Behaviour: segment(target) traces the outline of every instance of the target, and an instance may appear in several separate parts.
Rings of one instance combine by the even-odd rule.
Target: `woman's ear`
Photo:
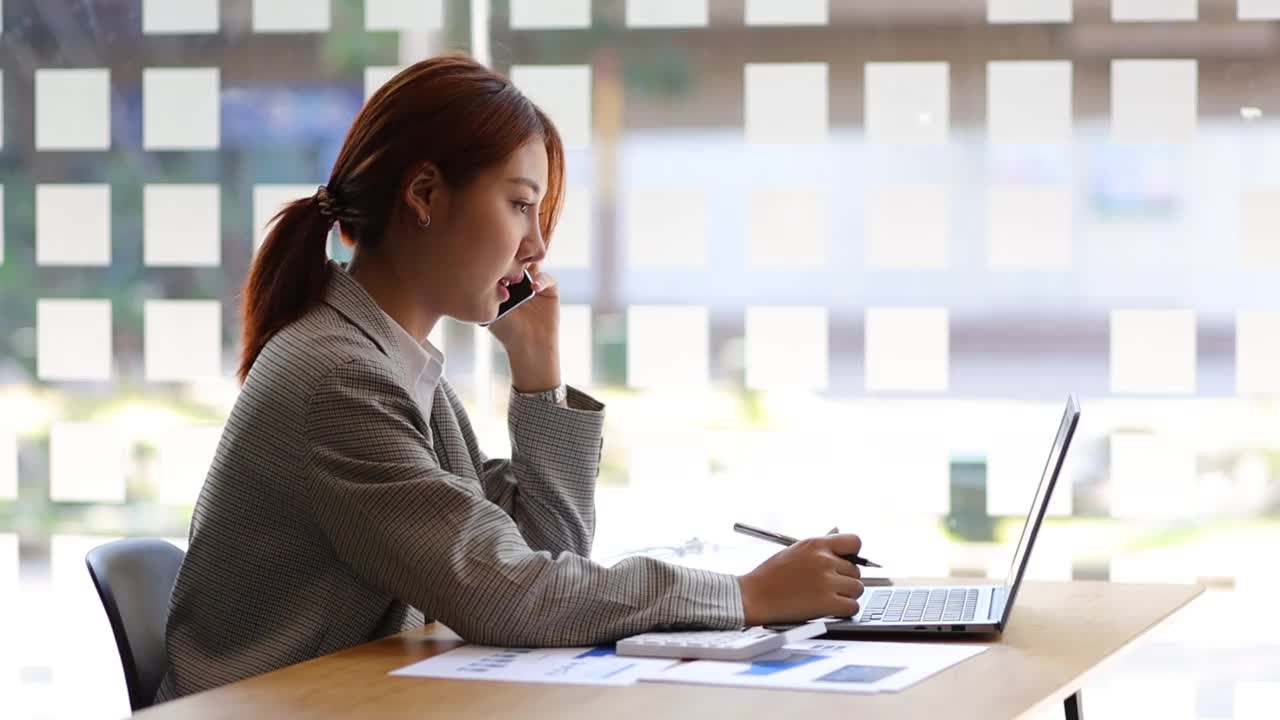
[[[404,201],[416,221],[421,225],[426,225],[431,217],[433,202],[439,204],[442,187],[441,177],[438,168],[432,163],[426,162],[405,186]]]

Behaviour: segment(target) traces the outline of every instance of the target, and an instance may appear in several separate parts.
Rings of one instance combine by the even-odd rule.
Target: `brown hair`
[[[243,348],[238,377],[243,384],[253,364],[271,336],[321,302],[328,279],[327,242],[333,222],[338,222],[344,242],[370,248],[380,241],[398,204],[404,183],[427,161],[434,163],[449,186],[460,189],[482,172],[496,165],[533,138],[542,138],[548,157],[548,187],[538,215],[543,237],[549,239],[561,208],[564,179],[564,154],[560,136],[548,117],[506,79],[463,55],[449,55],[421,61],[398,73],[368,100],[350,127],[327,182],[314,197],[291,201],[273,219],[270,231],[254,259],[243,292]]]

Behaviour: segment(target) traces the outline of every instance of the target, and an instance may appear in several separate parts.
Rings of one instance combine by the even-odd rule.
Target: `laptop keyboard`
[[[973,621],[978,602],[980,588],[933,588],[927,589],[878,590],[872,593],[857,622],[863,623],[886,622],[966,622]]]

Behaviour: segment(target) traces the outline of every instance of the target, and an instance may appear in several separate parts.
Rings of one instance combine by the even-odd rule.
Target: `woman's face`
[[[429,196],[430,227],[419,231],[424,252],[423,269],[427,271],[429,287],[423,288],[439,311],[460,321],[477,323],[492,321],[505,297],[504,278],[520,278],[524,269],[545,257],[546,245],[539,226],[539,208],[547,187],[548,165],[547,154],[541,138],[535,138],[511,154],[503,163],[482,173],[459,191],[437,184]]]

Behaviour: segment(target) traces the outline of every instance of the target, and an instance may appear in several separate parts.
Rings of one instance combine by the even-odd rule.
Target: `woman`
[[[425,613],[479,644],[540,646],[593,644],[659,628],[726,628],[855,613],[862,588],[857,567],[837,557],[860,549],[856,535],[833,535],[793,545],[741,578],[637,558],[606,568],[588,560],[594,529],[593,491],[600,455],[603,406],[582,392],[561,386],[558,356],[558,295],[555,280],[538,270],[561,205],[565,163],[560,139],[550,120],[505,79],[464,57],[424,60],[400,73],[373,96],[354,121],[325,186],[282,210],[253,263],[244,293],[242,387],[193,515],[190,546],[173,591],[166,641],[170,667],[156,699],[165,700],[231,682],[421,625]],[[513,386],[510,406],[511,460],[488,459],[479,448],[463,406],[443,375],[445,357],[425,339],[444,315],[472,323],[492,321],[512,282],[527,268],[536,279],[537,297],[489,328],[509,356]],[[326,237],[335,221],[355,255],[346,267],[326,260]]]

